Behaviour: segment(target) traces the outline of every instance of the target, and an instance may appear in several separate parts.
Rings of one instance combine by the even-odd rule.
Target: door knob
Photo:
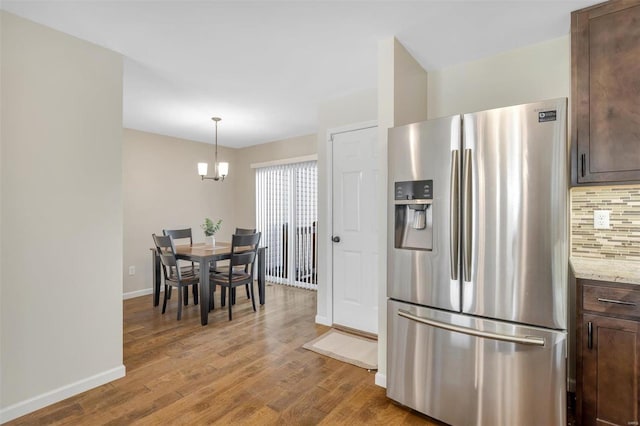
[[[332,239],[333,242],[338,243],[340,242],[340,237],[338,236],[333,236]]]

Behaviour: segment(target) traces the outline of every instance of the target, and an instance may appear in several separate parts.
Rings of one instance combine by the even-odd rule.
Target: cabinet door
[[[578,183],[621,182],[640,181],[640,59],[640,1],[610,1],[603,5],[573,12],[572,21],[573,136],[573,141],[578,147],[574,152],[574,169]]]
[[[582,384],[583,392],[582,425],[638,425],[638,410],[639,406],[638,393],[640,337],[640,327],[638,322],[594,315],[584,314],[581,340],[582,350]]]

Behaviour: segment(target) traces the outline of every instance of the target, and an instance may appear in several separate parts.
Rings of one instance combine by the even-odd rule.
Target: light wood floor
[[[374,385],[374,373],[303,349],[303,344],[326,331],[327,327],[315,325],[316,292],[278,286],[267,286],[267,304],[254,313],[249,302],[239,293],[233,321],[227,321],[227,311],[219,308],[219,294],[216,293],[216,310],[210,314],[208,326],[200,326],[198,308],[190,304],[183,312],[182,321],[176,321],[176,297],[171,300],[166,314],[162,316],[160,308],[152,308],[151,295],[124,301],[124,362],[127,372],[126,377],[71,398],[15,420],[10,425],[55,425],[70,424],[93,425],[111,424],[115,425],[230,424],[290,425],[373,424],[410,424],[435,425],[416,413],[396,405],[386,398],[384,389]]]

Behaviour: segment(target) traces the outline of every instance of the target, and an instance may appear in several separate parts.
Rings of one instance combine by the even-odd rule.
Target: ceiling
[[[124,127],[205,142],[213,143],[213,115],[220,116],[219,143],[224,146],[243,147],[317,132],[318,105],[328,99],[375,87],[377,82],[377,49],[379,40],[395,36],[426,70],[435,70],[568,34],[570,29],[570,12],[598,2],[589,0],[553,1],[344,1],[147,1],[1,1],[2,9],[121,53],[124,57]]]

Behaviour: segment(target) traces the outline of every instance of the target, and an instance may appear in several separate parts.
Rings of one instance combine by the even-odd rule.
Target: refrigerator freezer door
[[[390,300],[388,301],[387,396],[427,415],[456,426],[566,425],[566,381],[566,332],[522,326],[421,307]]]
[[[463,265],[462,312],[480,316],[557,329],[566,329],[568,246],[567,226],[568,220],[568,178],[566,132],[566,99],[502,108],[463,116],[464,137],[462,175],[462,261]]]
[[[389,169],[388,216],[388,240],[387,296],[392,298],[449,310],[460,311],[460,295],[457,226],[459,214],[458,204],[459,180],[455,179],[459,172],[459,149],[461,141],[461,116],[452,116],[389,129],[388,160]],[[414,202],[412,197],[402,200],[404,192],[396,183],[412,188],[416,180],[432,186],[431,198]],[[425,214],[425,228],[416,218],[417,214]]]

